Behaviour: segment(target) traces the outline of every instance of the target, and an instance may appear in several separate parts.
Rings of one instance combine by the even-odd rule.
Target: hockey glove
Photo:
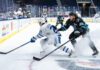
[[[75,36],[76,35],[79,35],[80,33],[80,31],[74,31]]]
[[[34,38],[33,36],[30,41],[31,42],[35,42],[36,40],[35,36]]]

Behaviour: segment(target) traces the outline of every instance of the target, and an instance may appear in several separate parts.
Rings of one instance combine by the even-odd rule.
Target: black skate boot
[[[99,52],[96,50],[97,51],[94,51],[93,55],[92,53],[93,56],[98,55]]]
[[[98,55],[99,52],[93,43],[91,43],[90,46],[93,51],[92,57],[93,56]]]

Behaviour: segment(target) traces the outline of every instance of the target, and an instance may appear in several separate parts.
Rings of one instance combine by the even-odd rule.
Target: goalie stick
[[[63,46],[71,40],[69,40],[67,41],[55,49],[50,52],[44,56],[40,58],[36,57],[33,56],[33,59],[37,61],[39,61],[45,58],[57,50],[61,47]]]
[[[31,42],[29,41],[25,43],[20,46],[13,49],[7,52],[0,52],[0,54],[7,54],[16,50],[29,43]]]

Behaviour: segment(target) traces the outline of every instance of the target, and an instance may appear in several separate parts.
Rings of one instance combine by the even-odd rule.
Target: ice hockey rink
[[[92,51],[87,44],[87,40],[80,37],[78,40],[77,45],[78,46],[75,50],[76,52],[75,57],[73,56],[74,57],[69,57],[68,58],[67,53],[65,53],[60,50],[58,50],[53,53],[47,57],[40,61],[36,61],[32,59],[34,55],[35,56],[37,56],[38,55],[40,50],[41,50],[40,44],[39,43],[40,39],[38,40],[34,43],[30,43],[12,52],[8,54],[0,54],[0,70],[100,70],[100,57],[99,53],[98,56],[94,57],[91,56],[92,52]],[[6,52],[19,46],[28,41],[30,41],[31,37],[36,35],[38,33],[39,29],[39,28],[38,24],[34,23],[33,24],[29,24],[31,25],[29,26],[20,32],[4,42],[0,44],[0,51],[5,52]],[[100,24],[98,23],[88,23],[90,28],[90,34],[91,38],[95,44],[98,50],[100,51]],[[63,43],[68,40],[68,36],[69,34],[72,30],[71,26],[67,31],[61,32],[62,36],[62,43]],[[70,41],[69,43],[65,45],[72,48],[71,43],[70,45]]]

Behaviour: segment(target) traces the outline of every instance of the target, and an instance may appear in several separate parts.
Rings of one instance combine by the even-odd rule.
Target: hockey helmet
[[[69,16],[73,16],[78,17],[76,13],[72,12],[71,13],[70,11]]]
[[[46,23],[44,18],[40,18],[39,20],[39,24],[42,25]]]

